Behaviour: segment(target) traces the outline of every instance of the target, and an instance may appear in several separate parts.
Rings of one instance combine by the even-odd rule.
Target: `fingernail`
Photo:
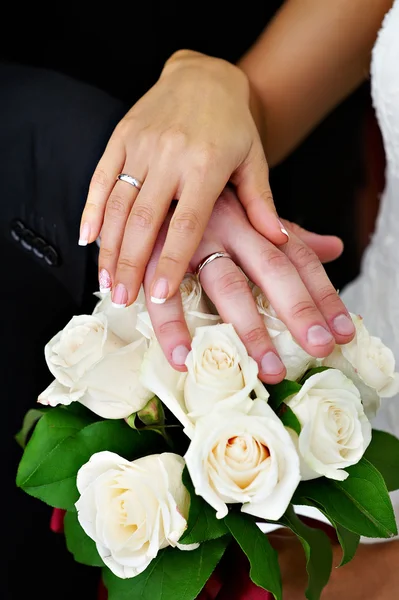
[[[309,344],[316,346],[320,346],[325,345],[329,343],[333,340],[333,337],[329,331],[323,327],[319,325],[315,325],[310,327],[307,333],[307,340]]]
[[[280,359],[274,352],[270,351],[264,355],[261,361],[261,368],[263,373],[272,375],[276,375],[282,372],[285,367]]]
[[[289,240],[290,238],[290,237],[282,222],[278,219],[278,224],[279,222],[281,232],[285,235],[286,235]]]
[[[163,304],[166,300],[168,296],[169,290],[168,281],[162,277],[161,279],[157,280],[153,286],[152,291],[151,298],[151,302],[155,304]]]
[[[183,345],[180,345],[175,348],[174,349],[172,353],[172,360],[176,366],[183,366],[189,353],[189,349]]]
[[[334,329],[338,334],[343,335],[352,335],[355,331],[355,327],[352,320],[346,314],[341,314],[336,317],[333,321],[333,325]]]
[[[101,269],[99,273],[99,288],[101,293],[109,293],[111,289],[112,284],[110,275],[106,269]]]
[[[89,223],[84,223],[81,227],[80,232],[80,236],[78,241],[78,245],[81,246],[86,246],[88,243],[90,235],[90,227]]]
[[[127,300],[127,293],[126,289],[124,285],[119,283],[120,284],[117,284],[113,292],[112,297],[112,305],[116,308],[123,308],[126,306]]]

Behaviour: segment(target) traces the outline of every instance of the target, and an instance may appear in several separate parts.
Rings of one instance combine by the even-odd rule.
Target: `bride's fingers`
[[[96,240],[100,233],[103,222],[106,204],[111,192],[114,187],[117,176],[121,171],[126,159],[125,147],[116,137],[112,136],[109,141],[105,151],[96,168],[92,177],[85,206],[82,214],[80,227],[79,244],[85,245]]]
[[[155,334],[166,357],[172,367],[179,371],[186,371],[185,361],[191,347],[191,337],[187,327],[184,315],[180,291],[175,294],[164,303],[160,305],[155,304],[150,301],[151,295],[151,284],[162,247],[165,239],[167,227],[169,221],[169,217],[165,220],[156,243],[151,257],[148,263],[144,279],[144,287],[147,308]]]
[[[122,238],[118,248],[116,268],[114,279],[115,291],[121,289],[125,290],[126,303],[130,304],[135,300],[144,277],[145,270],[158,235],[166,216],[176,191],[176,181],[171,174],[169,176],[158,169],[150,169],[142,187],[133,204],[129,214],[124,223],[124,231],[122,231]]]
[[[223,321],[227,323],[232,323],[239,336],[246,347],[249,354],[258,364],[260,378],[265,382],[272,384],[277,383],[283,379],[286,373],[285,368],[279,357],[256,306],[247,281],[241,270],[237,267],[231,259],[221,258],[211,262],[203,268],[200,274],[201,283],[208,296],[215,305]],[[220,249],[220,247],[210,246],[203,244],[200,249],[202,257]]]

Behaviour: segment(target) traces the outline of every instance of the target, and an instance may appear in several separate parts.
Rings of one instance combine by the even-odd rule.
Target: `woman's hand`
[[[276,383],[284,378],[285,368],[280,360],[257,309],[250,289],[243,273],[263,290],[280,318],[286,325],[300,345],[312,356],[321,357],[327,356],[334,348],[335,343],[348,343],[354,336],[354,327],[346,309],[328,278],[320,261],[328,262],[342,253],[342,243],[338,238],[313,234],[286,222],[290,235],[289,242],[279,249],[254,230],[234,193],[227,188],[217,202],[205,233],[189,265],[189,270],[193,272],[204,257],[219,250],[229,253],[232,259],[214,260],[201,271],[200,277],[203,288],[216,307],[224,322],[232,323],[250,354],[258,362],[260,379],[268,383]],[[148,309],[156,335],[168,360],[175,369],[185,370],[185,360],[190,348],[191,339],[185,323],[180,294],[176,293],[167,300],[162,307],[150,303],[151,285],[168,228],[168,218],[161,231],[147,269],[144,281]]]
[[[168,60],[158,81],[132,108],[117,126],[93,175],[81,221],[80,244],[92,243],[101,233],[100,270],[100,287],[112,289],[113,302],[119,305],[130,304],[135,300],[158,234],[173,200],[179,200],[169,225],[164,246],[156,269],[152,271],[151,300],[160,304],[175,294],[202,237],[216,201],[229,180],[235,184],[238,196],[255,228],[275,244],[285,244],[287,236],[276,214],[268,179],[268,168],[257,128],[251,114],[249,85],[246,75],[237,67],[225,61],[190,51],[179,51]],[[116,179],[120,173],[130,175],[130,182]]]

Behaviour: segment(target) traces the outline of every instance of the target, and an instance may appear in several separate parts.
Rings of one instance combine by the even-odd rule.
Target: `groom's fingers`
[[[307,230],[292,222],[282,219],[283,224],[290,234],[292,233],[298,237],[303,242],[317,255],[321,263],[327,263],[337,259],[342,254],[344,247],[342,240],[339,237],[331,235],[321,235]]]
[[[219,258],[206,265],[200,273],[200,281],[206,293],[216,307],[224,323],[231,323],[247,349],[249,355],[258,363],[260,379],[267,383],[274,384],[280,382],[284,377],[286,373],[285,367],[280,359],[257,308],[251,291],[246,278],[242,272],[230,258]],[[221,249],[221,244],[207,243],[203,241],[194,257],[200,261],[203,257]]]

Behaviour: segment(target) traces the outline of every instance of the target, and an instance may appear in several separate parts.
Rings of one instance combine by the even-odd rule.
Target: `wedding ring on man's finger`
[[[123,181],[140,190],[142,186],[142,182],[138,179],[127,174],[123,173],[122,173],[117,176],[117,180]]]
[[[232,257],[226,252],[222,251],[218,251],[211,254],[205,257],[198,265],[195,271],[195,275],[199,278],[200,274],[204,267],[213,261],[219,258],[227,258],[231,260],[232,260]]]

